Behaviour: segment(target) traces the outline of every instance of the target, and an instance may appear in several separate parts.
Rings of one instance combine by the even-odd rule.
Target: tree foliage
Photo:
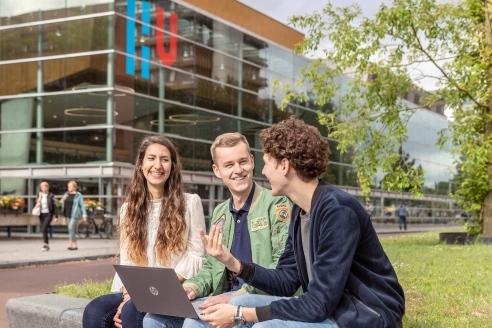
[[[360,185],[366,194],[370,193],[372,179],[379,169],[390,178],[387,185],[394,190],[403,190],[417,180],[423,181],[424,171],[416,167],[395,171],[393,165],[399,158],[398,148],[407,140],[407,121],[420,108],[429,108],[439,102],[445,101],[447,108],[453,112],[454,120],[447,129],[441,131],[438,145],[442,147],[447,142],[453,143],[452,154],[460,158],[461,184],[453,195],[458,203],[467,210],[482,215],[484,219],[484,235],[492,237],[492,187],[491,108],[491,27],[488,15],[492,5],[488,0],[462,0],[457,2],[430,0],[392,0],[390,4],[382,4],[374,17],[363,17],[360,7],[356,5],[338,8],[328,2],[322,11],[303,16],[293,16],[289,21],[295,26],[308,31],[303,43],[298,46],[297,51],[310,56],[316,53],[317,59],[303,71],[301,83],[310,83],[316,96],[316,102],[321,104],[334,99],[338,99],[334,112],[329,114],[319,114],[320,121],[328,127],[329,135],[339,141],[339,150],[346,151],[352,147],[354,151],[353,161],[357,168]],[[420,99],[420,106],[409,107],[400,99],[420,81],[434,77],[436,90]],[[340,79],[350,76],[344,90],[340,89]],[[290,92],[285,100],[304,96]],[[421,195],[419,188],[411,188],[415,196]],[[324,46],[327,39],[330,46]]]
[[[392,190],[397,189],[406,192],[417,193],[421,191],[423,186],[423,181],[420,177],[424,175],[423,169],[421,165],[415,166],[415,159],[410,159],[410,154],[403,151],[403,146],[398,149],[399,159],[392,164],[392,170],[383,177],[381,184],[382,189],[387,190]],[[400,176],[404,176],[409,178],[403,183],[399,181]]]

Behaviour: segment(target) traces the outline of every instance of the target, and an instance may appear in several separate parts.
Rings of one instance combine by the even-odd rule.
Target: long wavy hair
[[[167,148],[171,155],[171,171],[169,177],[165,183],[163,197],[161,202],[158,232],[154,248],[157,262],[164,266],[169,265],[172,255],[184,252],[187,246],[187,242],[184,238],[186,228],[185,215],[186,208],[183,182],[181,172],[182,168],[176,148],[171,141],[161,135],[150,135],[144,137],[140,144],[136,158],[134,171],[126,192],[127,209],[120,227],[121,241],[128,239],[128,257],[137,265],[143,266],[149,264],[146,251],[148,232],[148,219],[152,205],[152,198],[147,186],[147,181],[141,169],[145,153],[148,147],[153,144],[159,144]]]

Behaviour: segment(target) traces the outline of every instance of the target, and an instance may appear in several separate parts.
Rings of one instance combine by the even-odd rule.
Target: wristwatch
[[[234,325],[238,326],[242,326],[246,323],[243,317],[242,310],[243,307],[244,306],[240,305],[236,307],[236,310],[234,316]]]

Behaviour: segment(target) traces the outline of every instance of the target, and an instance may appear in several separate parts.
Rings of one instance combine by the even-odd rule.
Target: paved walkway
[[[67,250],[68,242],[68,236],[65,234],[55,234],[50,241],[50,251],[45,252],[41,250],[43,244],[41,234],[37,233],[28,234],[24,233],[13,233],[10,239],[5,232],[0,232],[0,269],[43,264],[52,264],[56,263],[114,257],[118,252],[117,239],[102,239],[98,237],[87,239],[78,239],[78,250],[74,251]],[[379,235],[419,232],[434,230],[447,230],[452,229],[458,231],[462,230],[461,226],[439,225],[424,224],[420,225],[409,225],[407,231],[400,231],[397,224],[376,224],[376,230]]]
[[[43,242],[41,234],[36,233],[32,234],[12,233],[12,238],[7,238],[6,233],[0,236],[0,269],[43,264],[52,264],[56,263],[114,257],[118,252],[117,239],[102,239],[98,237],[87,239],[77,239],[78,250],[72,251],[67,249],[68,245],[68,235],[63,234],[59,235],[54,235],[50,242],[50,251],[42,251]]]

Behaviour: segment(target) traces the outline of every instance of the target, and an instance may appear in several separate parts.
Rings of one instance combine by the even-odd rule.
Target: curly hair
[[[160,207],[159,227],[154,248],[157,260],[163,266],[168,265],[173,253],[178,254],[184,252],[187,246],[187,242],[184,237],[186,228],[185,215],[186,208],[183,182],[181,173],[182,167],[175,147],[170,140],[161,135],[150,135],[144,137],[141,142],[136,157],[134,171],[126,192],[127,209],[125,217],[120,228],[123,238],[128,238],[128,257],[137,265],[146,265],[148,261],[146,250],[147,244],[147,221],[152,204],[151,195],[148,189],[146,179],[141,169],[146,150],[151,144],[159,144],[167,148],[171,155],[171,173],[164,186],[164,192]]]
[[[323,139],[319,131],[314,127],[292,116],[264,130],[260,134],[260,139],[264,153],[274,158],[279,162],[284,158],[289,160],[290,164],[295,170],[301,180],[306,182],[313,179],[318,178],[323,175],[329,163],[330,147],[328,141]]]

